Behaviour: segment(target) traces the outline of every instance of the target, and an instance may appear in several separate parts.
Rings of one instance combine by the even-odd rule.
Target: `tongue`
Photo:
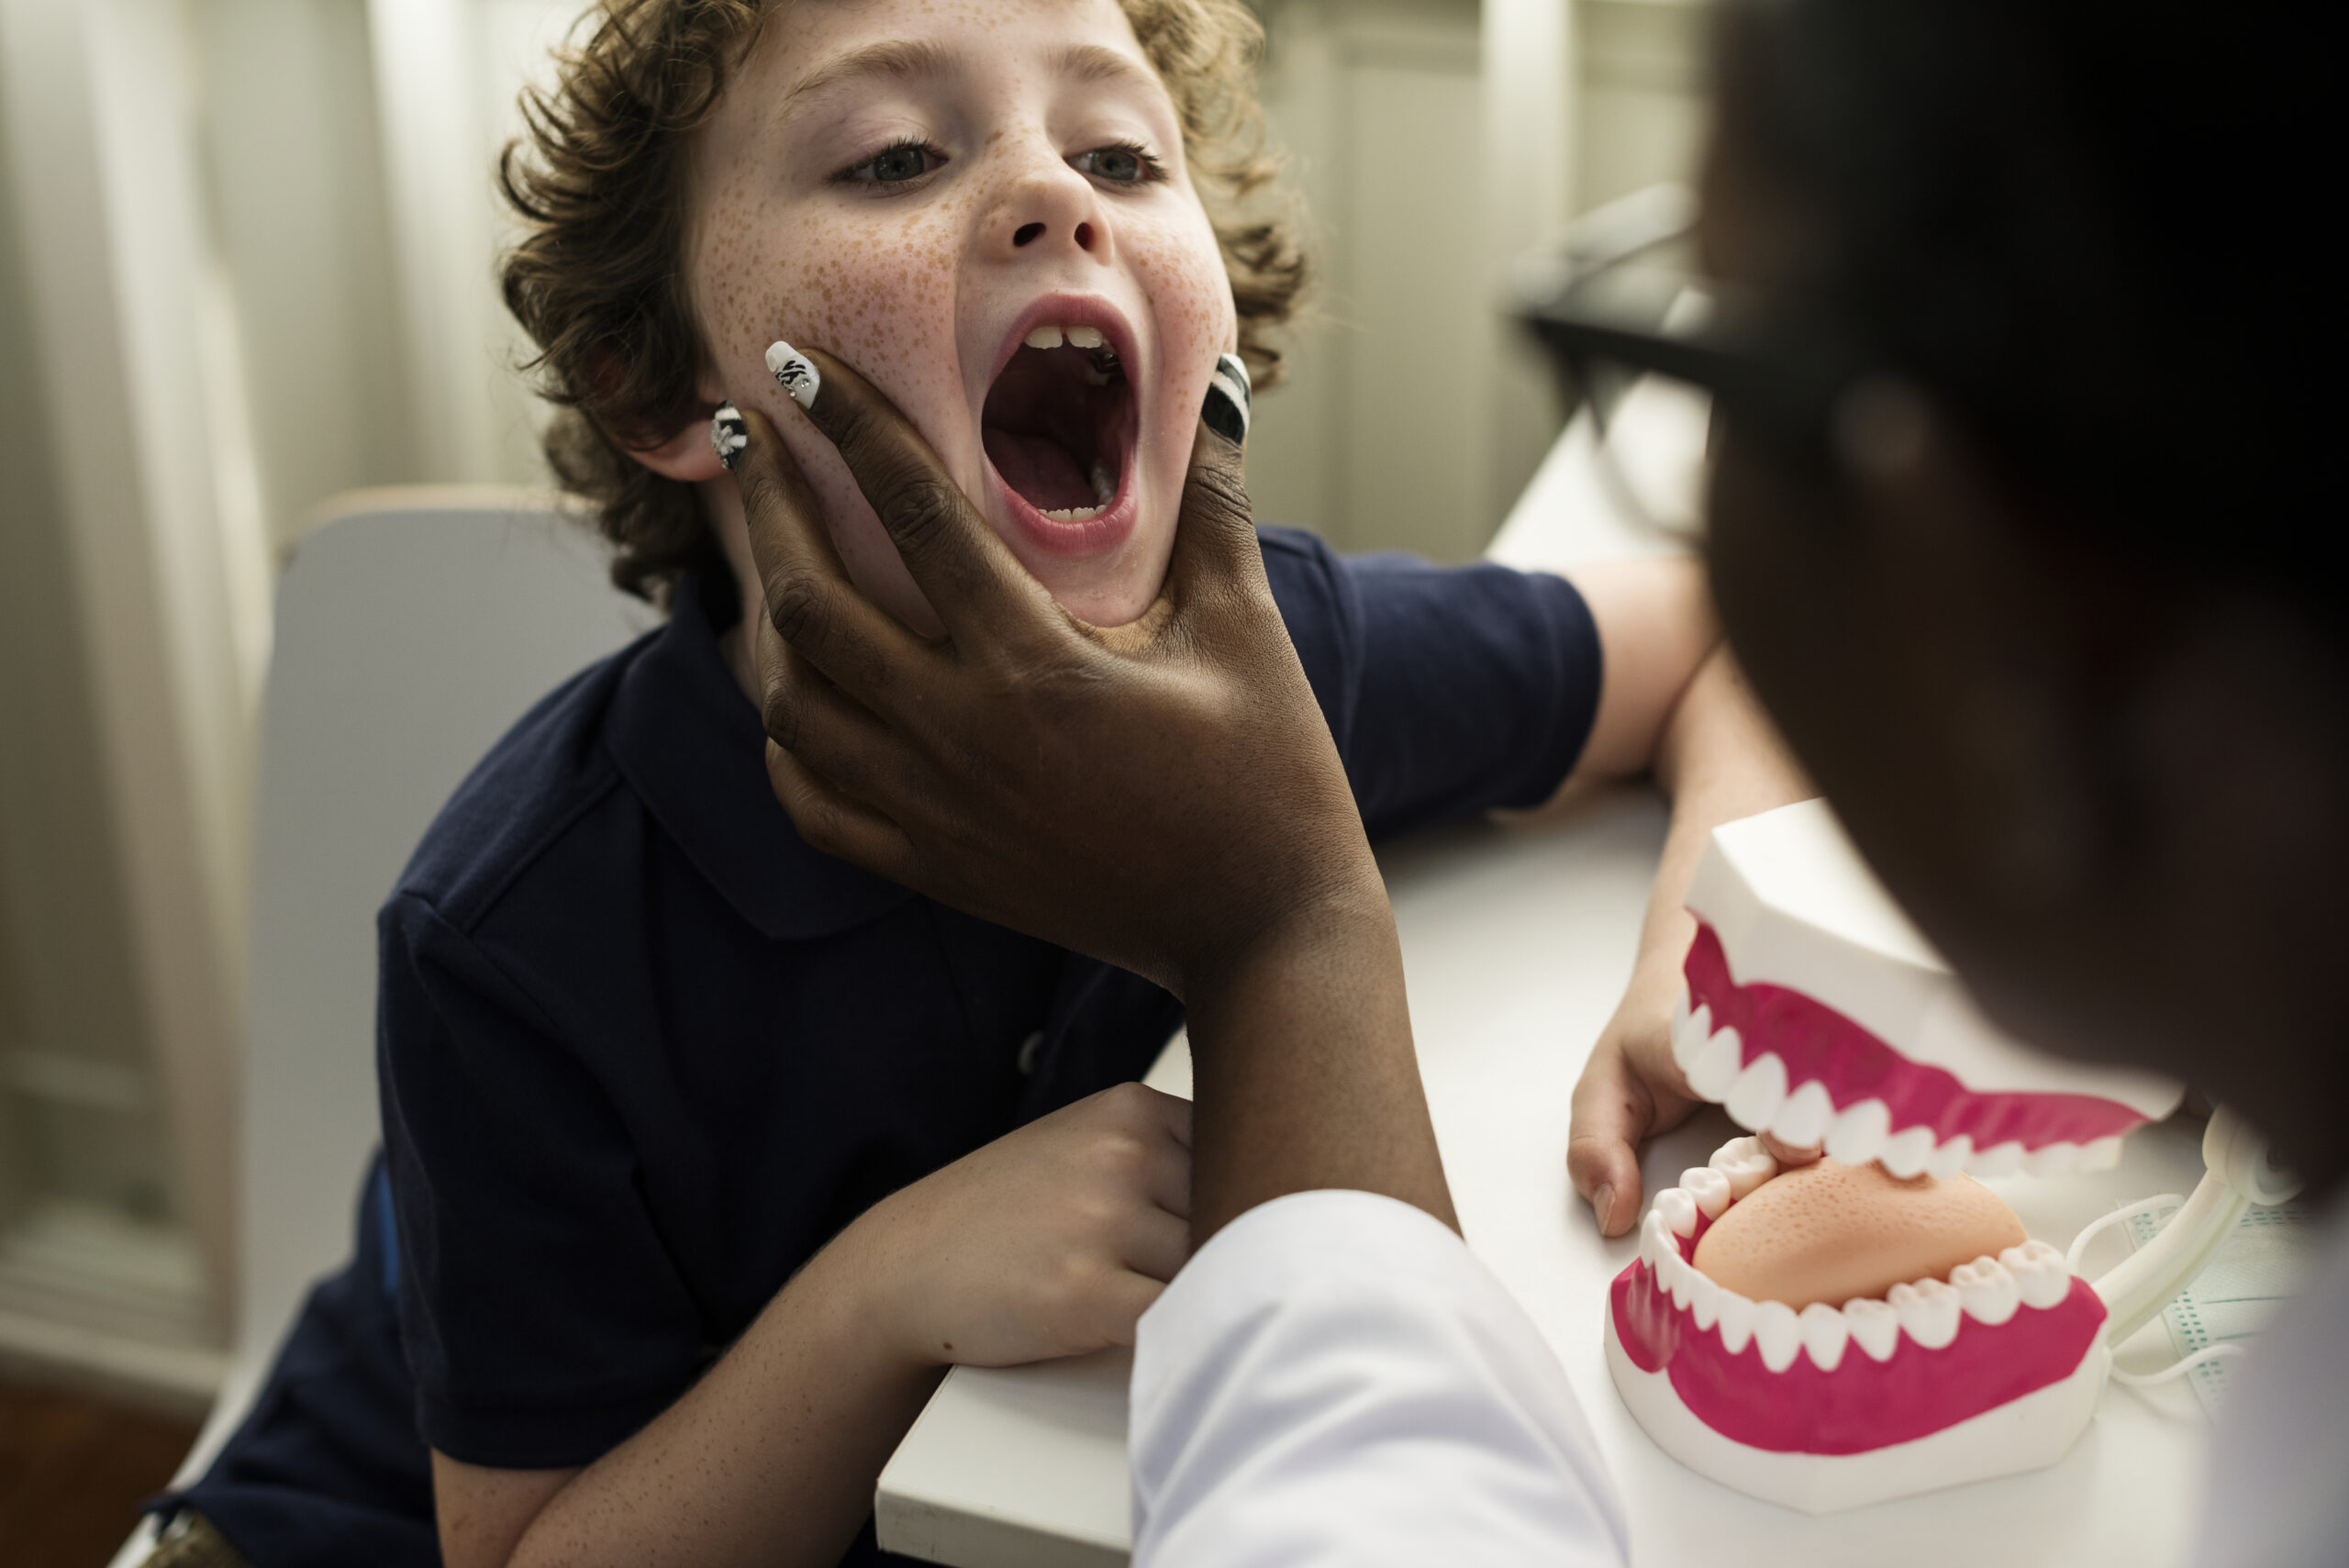
[[[1093,507],[1099,504],[1090,479],[1066,448],[1050,437],[1019,433],[991,425],[983,428],[983,443],[991,461],[1010,488],[1040,511]]]

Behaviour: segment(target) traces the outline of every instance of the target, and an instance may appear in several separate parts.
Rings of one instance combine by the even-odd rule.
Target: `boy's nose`
[[[1098,263],[1110,260],[1110,236],[1099,198],[1089,180],[1057,158],[1047,155],[1028,162],[1008,180],[988,219],[986,244],[999,260],[1038,261],[1052,257],[1082,257]]]

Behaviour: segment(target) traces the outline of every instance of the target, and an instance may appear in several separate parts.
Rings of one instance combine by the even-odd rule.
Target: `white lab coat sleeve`
[[[1134,1568],[1303,1568],[1324,1563],[1357,1568],[1542,1564],[1565,1568],[1628,1562],[1627,1534],[1613,1487],[1563,1369],[1524,1312],[1453,1232],[1421,1211],[1392,1199],[1358,1192],[1322,1191],[1286,1196],[1250,1211],[1219,1232],[1191,1261],[1140,1322],[1131,1388],[1130,1440],[1134,1488]]]

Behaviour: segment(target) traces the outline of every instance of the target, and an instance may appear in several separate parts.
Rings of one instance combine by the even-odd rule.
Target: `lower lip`
[[[1120,475],[1119,490],[1109,504],[1089,519],[1065,520],[1049,517],[1010,487],[989,462],[989,478],[1004,515],[1010,518],[1021,535],[1045,552],[1062,557],[1083,557],[1105,553],[1123,544],[1134,531],[1139,511],[1130,455]]]

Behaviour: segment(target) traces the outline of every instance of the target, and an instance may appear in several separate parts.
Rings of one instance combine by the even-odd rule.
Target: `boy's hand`
[[[1133,1343],[1136,1322],[1188,1256],[1190,1103],[1134,1083],[1102,1091],[1007,1135],[883,1201],[852,1227],[869,1298],[880,1303],[885,1328],[912,1359],[929,1363],[1016,1364]]]
[[[1567,1170],[1575,1189],[1590,1201],[1601,1236],[1621,1236],[1638,1220],[1642,1196],[1638,1151],[1645,1139],[1680,1125],[1702,1102],[1692,1095],[1672,1051],[1671,1018],[1683,990],[1682,967],[1695,922],[1683,912],[1658,939],[1646,944],[1623,998],[1597,1042],[1573,1094]],[[1761,1140],[1782,1166],[1807,1164],[1821,1157],[1823,1147],[1793,1148],[1765,1131]]]
[[[1200,425],[1165,588],[1150,611],[1130,627],[1099,629],[1073,617],[1023,569],[889,400],[837,359],[808,351],[822,378],[807,417],[837,448],[946,628],[936,642],[917,637],[858,593],[841,566],[818,507],[780,440],[754,409],[742,411],[748,445],[731,457],[769,613],[758,631],[770,777],[807,842],[974,914],[1141,973],[1182,995],[1273,934],[1316,923],[1333,910],[1386,912],[1384,894],[1340,760],[1267,585],[1235,444]]]
[[[1681,984],[1678,960],[1665,948],[1652,947],[1642,954],[1625,995],[1599,1037],[1573,1094],[1567,1166],[1573,1186],[1591,1202],[1601,1236],[1623,1234],[1639,1218],[1642,1193],[1637,1151],[1644,1139],[1684,1122],[1699,1103],[1691,1094],[1671,1051],[1670,1018]]]

